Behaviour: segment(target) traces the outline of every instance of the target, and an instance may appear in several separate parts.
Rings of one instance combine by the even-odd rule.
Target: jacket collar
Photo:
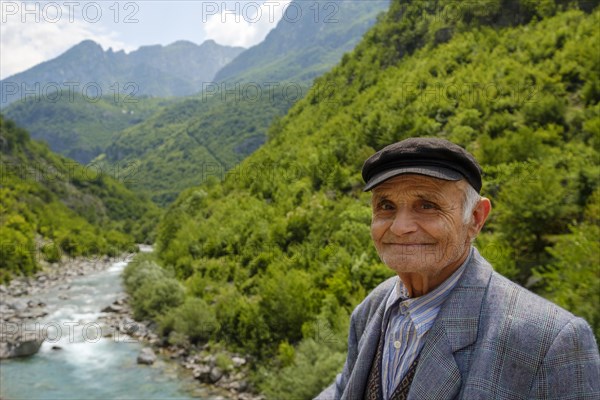
[[[433,326],[429,332],[423,349],[420,354],[418,367],[409,394],[409,399],[451,399],[457,397],[461,387],[461,377],[454,353],[474,343],[477,337],[482,304],[492,273],[492,269],[489,263],[473,248],[473,253],[464,273],[457,285],[443,306]]]

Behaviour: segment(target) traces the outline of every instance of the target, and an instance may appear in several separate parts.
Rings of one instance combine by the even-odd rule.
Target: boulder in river
[[[41,336],[37,336],[35,337],[19,337],[9,340],[5,337],[0,340],[0,359],[14,358],[19,357],[24,357],[32,355],[38,352],[45,338]]]
[[[156,360],[156,356],[152,349],[148,347],[144,347],[140,352],[137,358],[137,363],[140,364],[152,365]]]

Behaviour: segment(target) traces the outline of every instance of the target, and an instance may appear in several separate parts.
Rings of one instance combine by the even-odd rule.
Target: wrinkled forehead
[[[464,180],[458,181],[452,181],[414,174],[405,174],[389,179],[372,189],[372,199],[387,198],[409,198],[414,197],[440,201],[451,202],[462,199],[463,193]]]

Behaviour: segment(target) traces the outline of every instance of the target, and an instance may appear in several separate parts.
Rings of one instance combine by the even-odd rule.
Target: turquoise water
[[[136,359],[142,345],[124,334],[103,338],[99,333],[100,324],[96,322],[101,310],[123,294],[120,275],[127,262],[122,261],[115,263],[107,270],[74,279],[67,290],[63,284],[30,297],[44,302],[49,315],[37,321],[38,327],[47,329],[48,337],[37,354],[28,358],[4,360],[0,363],[0,395],[3,400],[66,399],[190,399],[195,398],[210,399],[211,395],[188,376],[183,376],[178,368],[159,359],[153,366],[138,365]],[[53,350],[52,346],[60,346],[61,350]]]

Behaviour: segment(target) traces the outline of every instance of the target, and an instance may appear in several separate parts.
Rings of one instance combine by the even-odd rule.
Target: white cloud
[[[108,31],[96,23],[90,22],[96,19],[93,8],[88,9],[87,15],[80,12],[76,14],[76,9],[68,9],[64,7],[64,3],[26,3],[10,1],[0,1],[0,54],[0,80],[30,68],[42,62],[56,57],[83,40],[90,39],[100,44],[106,49],[110,48],[131,50],[126,44],[116,39],[116,33]],[[60,11],[56,6],[43,8],[43,4],[63,5]]]
[[[252,1],[208,2],[203,5],[203,26],[207,39],[213,39],[218,43],[224,45],[248,47],[258,44],[264,39],[270,30],[274,28],[284,15],[286,8],[292,0],[283,0],[281,1]],[[289,13],[293,16],[293,12]]]

